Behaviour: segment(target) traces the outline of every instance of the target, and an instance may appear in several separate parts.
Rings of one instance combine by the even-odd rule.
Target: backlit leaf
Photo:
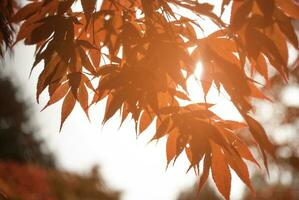
[[[211,166],[212,172],[212,176],[215,183],[219,191],[225,198],[225,199],[229,199],[230,198],[231,180],[231,173],[224,155],[223,151],[220,146],[210,141],[212,152]]]
[[[65,121],[68,117],[72,111],[74,107],[76,102],[75,97],[74,97],[72,92],[68,92],[68,93],[65,98],[62,105],[61,115],[61,119],[60,132],[61,130],[63,125]]]

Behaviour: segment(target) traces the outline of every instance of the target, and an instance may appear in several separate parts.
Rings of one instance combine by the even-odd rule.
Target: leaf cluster
[[[0,3],[0,49],[0,58],[4,57],[5,49],[10,48],[11,48],[12,43],[13,39],[14,29],[12,24],[10,20],[12,19],[10,18],[14,15],[16,8],[17,10],[17,5],[15,1],[13,0],[2,0]]]
[[[36,51],[33,68],[42,62],[43,69],[37,83],[37,101],[42,92],[47,90],[50,97],[46,107],[63,99],[61,114],[61,128],[77,102],[88,116],[88,111],[91,106],[107,98],[106,108],[103,123],[107,121],[120,109],[122,122],[129,116],[134,120],[137,134],[141,133],[155,120],[156,130],[153,141],[167,136],[166,154],[168,163],[177,158],[183,151],[187,154],[191,167],[198,174],[200,161],[204,164],[199,184],[199,188],[205,183],[210,171],[218,189],[225,198],[229,200],[231,179],[230,168],[234,170],[246,185],[253,191],[249,178],[247,166],[244,159],[257,163],[248,148],[248,144],[236,133],[240,128],[248,127],[253,139],[253,143],[260,151],[264,159],[264,164],[267,168],[267,154],[274,156],[275,147],[269,140],[263,128],[250,114],[253,109],[251,101],[254,98],[265,100],[270,99],[263,94],[254,78],[256,74],[261,75],[267,85],[269,81],[268,66],[272,66],[284,80],[288,79],[288,43],[298,50],[298,40],[291,20],[299,20],[299,6],[294,0],[223,0],[220,14],[215,12],[214,5],[193,0],[125,0],[81,1],[82,12],[73,11],[73,5],[79,3],[74,0],[48,0],[38,1],[32,0],[12,17],[11,22],[18,23],[22,22],[16,38],[16,42],[23,40],[28,45],[35,45]],[[186,81],[194,72],[199,60],[203,66],[203,74],[199,81],[206,98],[212,86],[220,90],[224,89],[244,119],[244,123],[224,120],[210,110],[211,104],[206,102],[194,104],[190,101],[187,90]],[[219,28],[208,36],[200,37],[199,32],[206,30],[199,18],[211,21]],[[230,12],[230,20],[227,24],[221,17],[224,12]],[[187,106],[180,106],[179,100],[190,102]],[[179,10],[185,10],[193,16],[185,15]]]

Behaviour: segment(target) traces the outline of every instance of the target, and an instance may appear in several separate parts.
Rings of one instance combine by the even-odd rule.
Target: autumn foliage
[[[39,199],[46,200],[63,200],[70,199],[74,200],[87,199],[114,200],[119,200],[119,192],[112,191],[105,186],[102,179],[99,175],[97,168],[93,168],[87,175],[81,176],[55,169],[45,169],[37,165],[26,163],[28,164],[22,164],[15,162],[0,162],[0,200],[14,200],[18,199],[23,200],[35,200]]]
[[[103,124],[120,110],[122,122],[128,117],[132,118],[135,124],[137,134],[141,134],[152,122],[156,123],[156,130],[153,140],[158,140],[163,137],[167,137],[166,152],[168,164],[183,152],[187,154],[190,166],[200,176],[199,190],[206,181],[210,171],[219,191],[227,200],[230,196],[231,174],[230,169],[234,170],[243,182],[253,191],[245,159],[251,161],[259,166],[249,149],[245,139],[237,134],[238,130],[248,127],[253,139],[253,145],[260,151],[267,169],[267,153],[275,159],[275,147],[268,138],[263,128],[251,115],[253,108],[251,101],[254,98],[269,100],[260,89],[259,84],[255,79],[257,74],[262,77],[265,85],[269,84],[269,67],[274,68],[284,80],[288,80],[288,43],[298,50],[298,40],[292,22],[299,19],[299,5],[293,0],[222,0],[221,12],[216,12],[213,5],[192,0],[84,0],[80,1],[83,12],[74,11],[75,0],[48,0],[34,1],[29,2],[14,15],[7,18],[10,24],[20,24],[15,43],[22,41],[27,45],[35,45],[36,49],[33,69],[40,63],[43,68],[38,79],[36,97],[38,102],[41,92],[47,91],[50,98],[45,108],[61,100],[63,101],[61,112],[61,128],[77,102],[89,118],[88,111],[95,104],[105,99],[107,100]],[[198,62],[202,62],[203,70],[198,87],[206,97],[212,87],[225,91],[244,119],[244,122],[224,120],[210,110],[213,105],[206,101],[199,103],[192,103],[187,92],[186,80],[193,74]],[[198,18],[212,21],[219,29],[205,37],[200,35],[206,28]],[[226,12],[230,12],[230,19],[226,22],[221,15]],[[181,106],[180,100],[189,101],[189,105]],[[202,173],[199,174],[200,162],[204,163]]]
[[[7,0],[2,0],[0,3],[0,48],[0,57],[3,57],[6,50],[10,48],[12,44],[13,38],[14,29],[11,22],[11,18],[14,14],[14,12],[17,8],[17,5],[15,1]]]
[[[0,100],[0,200],[7,200],[74,200],[89,199],[112,200],[116,200],[120,199],[121,193],[111,189],[106,185],[97,166],[94,166],[91,171],[83,175],[59,169],[56,164],[57,160],[53,154],[47,149],[42,139],[37,137],[36,124],[31,123],[32,112],[27,101],[18,98],[19,92],[12,83],[12,82],[0,74],[0,90],[2,96]]]

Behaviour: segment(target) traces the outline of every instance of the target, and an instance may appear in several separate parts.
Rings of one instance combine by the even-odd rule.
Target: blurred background
[[[6,52],[4,61],[0,61],[0,199],[45,200],[49,199],[68,200],[142,200],[192,200],[196,198],[196,183],[197,177],[191,172],[185,173],[188,166],[186,157],[180,156],[175,166],[166,169],[165,140],[161,140],[157,143],[147,143],[154,132],[151,128],[137,139],[133,129],[133,122],[127,120],[122,127],[118,127],[120,118],[116,115],[103,128],[100,123],[104,113],[104,103],[95,106],[90,110],[91,122],[86,118],[82,110],[77,107],[66,122],[61,132],[59,132],[61,102],[41,112],[48,99],[47,93],[43,95],[40,104],[36,103],[35,96],[37,77],[41,69],[40,65],[29,78],[34,55],[34,48],[20,44],[14,47],[14,53]],[[270,160],[270,176],[268,177],[264,170],[250,164],[250,174],[257,194],[254,198],[237,177],[233,176],[231,200],[247,199],[266,200],[295,200],[299,198],[299,63],[297,50],[290,49],[290,81],[287,86],[279,77],[272,73],[272,85],[271,90],[264,88],[266,93],[274,98],[273,102],[256,102],[256,118],[262,122],[271,138],[277,145],[277,153],[278,160],[274,162]],[[220,106],[214,108],[215,112],[226,119],[240,120],[240,117],[228,100],[211,92],[208,98],[214,102],[221,102]],[[216,192],[214,183],[208,182],[201,192],[201,199],[208,200],[221,199],[220,195]],[[191,92],[191,96],[196,101],[202,99],[202,94]],[[195,80],[190,80],[188,85],[191,91]],[[299,23],[294,25],[299,28]]]

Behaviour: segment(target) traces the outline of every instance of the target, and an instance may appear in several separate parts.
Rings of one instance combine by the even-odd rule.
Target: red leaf
[[[292,24],[292,20],[279,10],[276,11],[278,12],[275,12],[276,21],[280,29],[296,49],[298,49],[298,39],[294,28]]]
[[[88,103],[88,93],[86,88],[82,83],[81,88],[80,86],[77,96],[79,97],[77,97],[81,107],[84,111],[88,119],[89,119],[88,108],[89,108]]]
[[[66,83],[63,84],[57,88],[54,92],[50,97],[50,99],[46,105],[42,110],[43,110],[49,106],[57,102],[63,98],[67,93],[69,90],[69,85]]]
[[[177,151],[177,141],[179,134],[178,129],[174,129],[174,130],[170,132],[167,139],[166,148],[167,165],[169,164],[172,159],[176,157],[178,152]]]
[[[229,200],[230,195],[231,183],[231,174],[223,152],[220,146],[211,141],[210,144],[211,144],[212,154],[212,160],[211,164],[212,174],[213,179],[220,193],[224,196],[226,200]]]
[[[41,9],[40,8],[42,4],[42,2],[33,2],[35,3],[31,3],[26,5],[21,9],[11,18],[11,22],[17,23],[22,21],[26,19],[37,12],[37,11]]]
[[[74,96],[72,92],[70,90],[64,100],[62,107],[61,114],[61,119],[60,132],[61,130],[63,125],[65,121],[72,111],[75,105],[76,101]]]
[[[279,8],[280,7],[285,13],[285,14],[289,16],[290,17],[297,19],[299,19],[299,4],[294,0],[276,0],[276,2]]]
[[[255,120],[248,115],[244,115],[244,117],[249,126],[249,129],[251,133],[255,139],[258,143],[261,150],[263,156],[264,164],[268,173],[269,173],[267,161],[267,157],[266,156],[265,151],[267,152],[275,158],[275,147],[270,141],[267,136],[263,127]]]
[[[250,189],[254,194],[254,190],[251,184],[251,181],[250,181],[248,169],[244,161],[240,158],[238,154],[231,154],[227,152],[225,152],[225,154],[227,161],[232,169],[234,170],[239,177]]]
[[[256,69],[256,71],[262,75],[267,82],[268,80],[268,68],[265,58],[262,54],[260,54],[257,59],[257,60],[252,59],[251,63],[252,62],[253,63],[252,68]]]
[[[189,142],[190,147],[188,149],[190,150],[191,156],[190,155],[191,161],[191,166],[196,166],[200,161],[203,157],[208,150],[209,152],[209,146],[207,137],[205,136],[209,135],[204,132],[206,132],[204,128],[203,132],[197,132],[193,134],[191,134],[192,137],[190,141]],[[194,130],[189,131],[192,132],[196,130]]]
[[[224,135],[229,141],[232,146],[237,152],[241,157],[254,163],[259,167],[260,167],[250,151],[247,144],[244,142],[243,142],[241,138],[231,131],[221,126],[226,126],[225,123],[221,122],[220,121],[220,126],[218,126],[218,128]],[[230,151],[230,153],[234,153],[234,151]],[[244,125],[242,122],[242,126],[244,127]],[[236,123],[232,122],[230,122],[234,124]],[[238,126],[237,127],[238,129]]]
[[[121,90],[114,93],[114,94],[108,97],[108,99],[106,107],[105,115],[103,120],[103,124],[111,118],[121,107],[124,102],[124,91]]]
[[[275,148],[273,144],[270,141],[263,127],[254,119],[248,115],[244,115],[245,119],[249,126],[249,129],[255,139],[261,146],[261,148],[265,149],[265,150],[273,156],[274,156],[275,152]]]
[[[218,124],[221,124],[219,125],[227,128],[233,130],[241,129],[247,127],[247,124],[240,122],[229,120],[222,120],[224,121],[219,121]]]
[[[157,130],[154,136],[151,140],[152,142],[152,140],[156,140],[157,138],[157,140],[164,136],[169,129],[170,125],[171,127],[172,121],[171,122],[170,117],[166,117],[168,118],[163,119],[161,123],[160,124],[160,119],[157,119]]]
[[[36,99],[38,103],[39,101],[39,96],[42,92],[51,82],[52,81],[51,78],[55,72],[55,70],[60,61],[60,60],[59,56],[53,56],[50,61],[45,63],[45,67],[41,74],[39,76],[37,86],[36,95]]]
[[[97,0],[81,0],[81,4],[84,12],[84,14],[86,18],[87,23],[89,22],[91,14],[92,14],[96,7],[96,4]]]
[[[144,111],[141,115],[141,116],[139,120],[139,134],[140,134],[150,125],[152,121],[152,117],[149,115],[148,111]]]
[[[245,0],[243,1],[233,1],[232,11],[231,16],[231,26],[233,29],[234,30],[238,30],[244,25],[247,18],[252,9],[253,4],[253,0]]]
[[[250,82],[248,82],[249,88],[250,86],[251,93],[251,97],[257,98],[270,101],[271,102],[273,101],[263,93],[254,83]]]
[[[207,178],[208,178],[211,165],[211,154],[212,153],[208,152],[205,154],[203,166],[203,171],[201,175],[198,187],[198,194],[199,192],[207,180]]]

